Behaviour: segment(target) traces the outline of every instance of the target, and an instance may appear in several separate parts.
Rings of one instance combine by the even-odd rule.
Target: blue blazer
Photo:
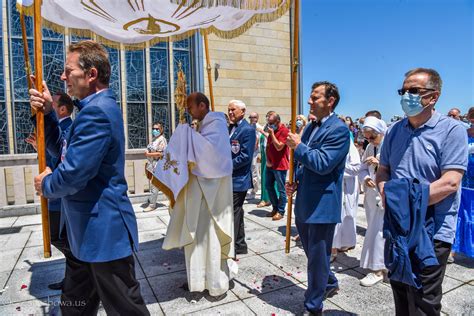
[[[54,170],[58,165],[61,161],[60,156],[52,156],[56,153],[46,150],[46,156],[47,166]],[[73,121],[70,116],[59,123],[60,135],[61,139],[65,139],[71,125]],[[61,211],[61,199],[48,199],[48,207],[49,211]]]
[[[349,131],[345,124],[338,119],[337,115],[333,114],[320,126],[312,140],[308,143],[312,130],[311,123],[306,127],[302,136],[302,143],[296,147],[294,154],[296,168],[297,194],[295,204],[295,216],[298,221],[309,224],[322,223],[341,223],[342,193],[342,184],[346,158],[349,150],[350,138]]]
[[[383,231],[383,235],[385,239],[384,258],[386,267],[389,271],[389,279],[404,283],[419,289],[422,285],[420,275],[420,271],[426,267],[439,264],[435,254],[433,242],[434,228],[434,207],[428,207],[429,195],[429,185],[421,184],[415,179],[402,179],[389,180],[384,186],[385,198],[385,207]]]
[[[51,152],[47,145],[46,150],[46,163],[48,167],[52,170],[54,170],[60,162],[60,156],[58,156],[58,151],[56,147],[52,147]],[[56,137],[60,140],[65,138],[67,134],[72,123],[71,117],[68,117],[56,125],[57,130],[55,132]],[[61,199],[48,199],[48,210],[51,211],[56,211],[56,212],[61,210]],[[29,119],[36,128],[36,114]],[[50,115],[53,116],[57,116],[53,110]],[[57,147],[57,144],[53,145]]]
[[[127,185],[124,174],[125,158],[125,140],[122,115],[111,90],[105,90],[100,93],[91,95],[80,101],[82,108],[71,126],[68,134],[61,147],[56,146],[62,142],[57,131],[57,120],[55,115],[45,115],[45,131],[48,147],[57,151],[56,155],[64,154],[64,159],[52,173],[44,178],[42,185],[43,193],[46,198],[62,198],[62,214],[65,220],[69,244],[75,257],[86,262],[106,262],[130,256],[138,247],[138,234],[135,214],[127,194]]]
[[[255,128],[250,125],[244,118],[236,128],[230,139],[232,152],[233,172],[232,176],[233,180],[233,192],[243,192],[253,187],[251,169],[251,167],[256,140],[256,133]]]

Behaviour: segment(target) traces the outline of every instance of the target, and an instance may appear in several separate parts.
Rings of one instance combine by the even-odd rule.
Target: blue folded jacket
[[[429,186],[425,184],[421,184],[417,179],[395,179],[387,182],[384,189],[385,193],[385,210],[383,231],[383,235],[385,239],[385,248],[384,252],[385,264],[389,272],[389,279],[404,283],[419,289],[422,285],[419,275],[422,269],[426,267],[439,264],[434,251],[433,239],[434,229],[434,207],[428,207],[429,195]]]

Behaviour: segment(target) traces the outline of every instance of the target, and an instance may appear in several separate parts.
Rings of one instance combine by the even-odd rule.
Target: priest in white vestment
[[[204,94],[195,92],[187,98],[187,111],[193,118],[199,121],[197,131],[186,124],[180,124],[172,135],[167,148],[154,173],[154,179],[158,186],[170,199],[170,220],[163,246],[166,250],[184,247],[189,291],[194,292],[208,290],[211,296],[219,296],[227,292],[231,278],[237,271],[237,265],[234,259],[233,222],[232,163],[227,124],[223,113],[209,111],[209,101]]]

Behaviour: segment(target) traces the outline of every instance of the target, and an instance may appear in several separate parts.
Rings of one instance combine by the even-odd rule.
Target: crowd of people
[[[398,315],[439,315],[441,310],[442,284],[446,265],[452,252],[474,257],[472,217],[474,181],[474,107],[463,118],[459,109],[453,109],[445,116],[434,110],[443,86],[439,75],[434,69],[416,68],[406,73],[399,93],[405,117],[387,126],[379,111],[373,109],[357,120],[334,113],[340,99],[338,86],[325,80],[313,84],[309,100],[310,114],[296,116],[295,134],[276,111],[269,111],[263,120],[241,100],[229,100],[227,114],[210,111],[208,97],[196,91],[187,98],[187,110],[192,119],[191,124],[180,124],[167,142],[161,122],[153,123],[151,140],[145,154],[154,176],[146,212],[156,209],[159,189],[170,198],[170,222],[163,249],[184,248],[189,291],[209,291],[210,295],[220,297],[229,290],[229,281],[238,273],[237,256],[247,253],[243,204],[246,198],[260,208],[269,207],[268,220],[279,221],[285,218],[288,197],[295,195],[295,221],[299,240],[307,257],[308,285],[303,302],[308,314],[322,314],[324,299],[338,293],[339,283],[329,264],[340,254],[356,247],[358,196],[363,193],[367,225],[359,266],[371,271],[359,283],[367,288],[389,278]],[[62,290],[61,309],[64,315],[97,313],[101,301],[108,314],[148,315],[135,274],[133,253],[139,246],[136,218],[127,194],[127,186],[124,174],[125,156],[123,120],[109,86],[110,66],[105,48],[92,41],[83,41],[69,46],[62,80],[67,82],[68,92],[51,94],[45,85],[44,91],[30,90],[30,103],[34,110],[44,109],[48,168],[35,178],[35,190],[50,201],[51,241],[66,257],[65,280],[50,287]],[[293,163],[296,177],[289,182],[288,171]],[[73,122],[70,118],[74,104],[79,110]],[[290,150],[294,150],[294,161],[290,161]],[[27,142],[35,143],[33,135]]]

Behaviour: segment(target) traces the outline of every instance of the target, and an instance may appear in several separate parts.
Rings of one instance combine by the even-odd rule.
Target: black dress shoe
[[[239,248],[241,249],[236,249],[235,252],[235,254],[248,254],[248,249],[246,248]]]
[[[337,294],[338,290],[339,292],[339,287],[334,287],[336,288],[332,288],[326,291],[324,296],[324,300],[328,298],[330,298]]]
[[[49,289],[54,290],[62,290],[64,283],[64,278],[62,281],[55,283],[49,284],[48,287]]]

